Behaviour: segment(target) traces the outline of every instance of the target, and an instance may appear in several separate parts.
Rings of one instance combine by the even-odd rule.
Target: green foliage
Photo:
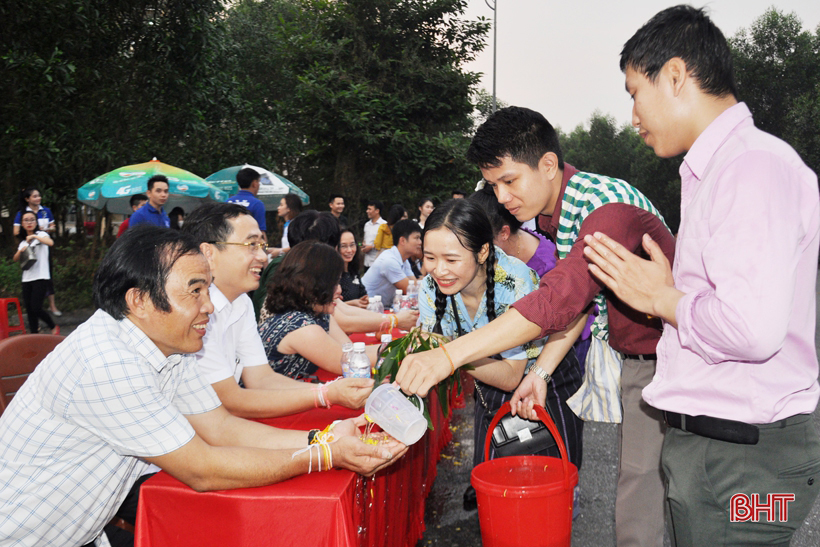
[[[59,222],[75,200],[77,187],[96,176],[124,164],[143,162],[156,156],[169,163],[180,163],[195,171],[202,164],[185,155],[186,136],[200,132],[210,121],[221,118],[216,105],[224,112],[224,95],[230,88],[219,59],[223,48],[220,0],[59,0],[43,3],[10,0],[0,5],[0,96],[4,97],[0,110],[5,127],[0,137],[0,192],[12,214],[17,210],[17,194],[22,187],[35,183],[46,191],[44,203],[52,208]],[[10,232],[10,225],[3,225],[5,235]],[[203,157],[201,149],[193,157]]]
[[[73,242],[64,247],[52,246],[53,258],[51,262],[53,269],[52,274],[58,306],[64,311],[71,311],[82,308],[93,308],[92,287],[92,280],[104,253],[99,253],[99,256],[93,256],[83,244]],[[22,291],[21,284],[22,272],[18,262],[13,262],[10,254],[0,256],[0,297],[14,297],[21,299]]]
[[[802,23],[796,14],[785,14],[771,7],[747,29],[743,29],[729,40],[732,49],[738,88],[738,98],[748,104],[758,127],[788,141],[815,172],[820,172],[820,88],[820,26],[814,34],[802,30]],[[617,129],[614,118],[595,113],[590,120],[588,130],[581,125],[567,135],[560,135],[566,161],[581,169],[626,180],[644,193],[661,212],[674,234],[680,222],[680,186],[679,169],[681,158],[659,159],[629,125]]]
[[[388,202],[404,201],[407,205],[426,193],[443,198],[453,186],[464,186],[478,178],[477,170],[462,159],[470,140],[465,135],[471,126],[472,101],[479,74],[466,72],[460,67],[484,47],[483,38],[489,26],[484,22],[465,22],[459,18],[465,7],[464,0],[339,0],[305,0],[257,2],[245,0],[229,11],[228,29],[237,46],[237,65],[245,67],[238,77],[241,98],[251,102],[263,101],[268,105],[270,133],[284,135],[278,142],[275,166],[294,175],[308,193],[324,197],[333,189],[348,195],[348,216],[355,217],[363,199],[376,196]]]
[[[478,178],[477,170],[463,161],[478,75],[462,68],[483,46],[489,23],[463,21],[466,0],[242,0],[225,4],[220,0],[58,0],[37,3],[11,0],[0,4],[0,112],[5,125],[0,137],[0,203],[15,213],[19,189],[33,183],[39,186],[61,225],[80,185],[119,166],[147,161],[154,157],[204,176],[228,166],[247,162],[262,165],[283,173],[321,201],[333,189],[350,195],[348,215],[354,218],[360,205],[356,199],[374,194],[389,200],[415,201],[422,193],[442,197],[452,188]],[[10,245],[11,219],[2,218],[3,235]]]
[[[402,362],[407,355],[437,348],[450,340],[442,336],[422,331],[420,327],[415,327],[405,336],[391,342],[382,354],[384,360],[375,375],[374,389],[386,380],[390,380],[395,378]],[[459,394],[463,389],[460,374],[456,373],[439,383],[435,388],[444,416],[449,416],[449,409],[450,393],[455,388]],[[429,404],[424,404],[424,414],[430,430],[434,429],[429,413]],[[464,369],[471,371],[472,367],[467,365]]]
[[[7,298],[15,297],[20,299],[22,294],[21,283],[21,271],[19,263],[12,261],[11,255],[7,256],[0,256],[0,298]]]
[[[679,169],[681,158],[665,159],[657,157],[651,148],[646,145],[635,129],[626,124],[618,128],[613,117],[596,113],[590,118],[589,129],[579,125],[568,135],[558,132],[565,161],[581,170],[625,180],[644,193],[660,211],[673,233],[677,231],[680,221],[680,184]]]
[[[73,242],[67,246],[55,248],[52,264],[53,270],[52,274],[56,296],[60,309],[71,310],[93,307],[92,286],[93,278],[105,253],[104,249],[94,257],[83,244]]]
[[[742,29],[729,41],[732,49],[738,87],[739,99],[747,103],[754,116],[755,124],[762,129],[789,142],[815,172],[820,172],[820,151],[817,131],[820,115],[820,27],[813,33],[802,30],[802,21],[795,13],[785,14],[775,8],[770,8],[747,29]]]
[[[816,173],[820,173],[820,124],[820,83],[817,83],[812,91],[806,93],[795,99],[787,117],[787,130],[785,138],[796,150],[801,156],[805,163],[813,169]]]

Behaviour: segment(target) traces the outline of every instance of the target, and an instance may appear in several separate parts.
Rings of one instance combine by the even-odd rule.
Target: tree
[[[802,29],[802,21],[795,13],[785,14],[775,8],[770,8],[747,29],[741,29],[729,42],[732,49],[738,88],[739,99],[747,103],[754,116],[755,124],[762,129],[789,142],[815,172],[820,171],[817,143],[817,123],[820,113],[820,28],[813,34]]]
[[[74,203],[76,187],[97,175],[124,164],[143,162],[156,155],[170,164],[185,157],[186,137],[201,131],[230,92],[221,69],[221,2],[217,0],[57,0],[43,4],[12,0],[0,4],[0,94],[4,97],[0,113],[7,129],[0,135],[0,190],[12,215],[17,208],[16,197],[21,186],[40,185],[59,219],[63,210]],[[8,222],[3,226],[5,235],[11,232]]]
[[[252,64],[259,78],[239,80],[243,99],[267,106],[266,123],[288,134],[273,163],[287,168],[309,192],[323,196],[334,189],[347,195],[354,211],[360,199],[377,196],[388,201],[415,200],[421,194],[444,195],[451,187],[478,179],[477,170],[464,161],[473,110],[472,98],[479,75],[464,71],[462,65],[483,48],[487,23],[461,21],[465,0],[305,0],[258,2],[245,0],[229,12],[228,25],[242,55],[237,64]]]
[[[651,148],[645,145],[635,129],[627,124],[618,129],[614,118],[596,112],[590,119],[588,131],[582,124],[578,126],[568,135],[559,132],[559,137],[565,161],[579,169],[625,180],[637,188],[649,198],[662,214],[673,233],[677,231],[680,220],[680,180],[678,171],[682,158],[663,159],[656,156]]]

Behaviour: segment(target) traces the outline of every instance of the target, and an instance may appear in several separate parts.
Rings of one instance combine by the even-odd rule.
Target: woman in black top
[[[348,304],[362,308],[366,308],[368,304],[368,296],[365,288],[361,281],[359,275],[362,259],[358,244],[352,231],[345,229],[341,232],[339,248],[339,251],[344,261],[344,270],[340,279],[340,283],[342,290],[342,300]]]

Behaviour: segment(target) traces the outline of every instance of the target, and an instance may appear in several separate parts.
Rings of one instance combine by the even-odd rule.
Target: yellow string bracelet
[[[444,352],[450,363],[452,368],[450,376],[452,376],[455,372],[455,368],[456,368],[452,359],[450,355],[445,346],[446,345],[441,345],[440,347]]]

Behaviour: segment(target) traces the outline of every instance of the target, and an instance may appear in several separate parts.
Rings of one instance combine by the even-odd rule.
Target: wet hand
[[[373,445],[365,443],[357,437],[351,436],[338,437],[331,445],[334,467],[339,467],[353,471],[366,476],[370,476],[393,463],[406,453],[408,447],[392,438],[388,438],[382,443]]]
[[[332,429],[332,431],[336,439],[346,436],[352,436],[358,438],[361,436],[361,428],[367,424],[366,420],[363,413],[359,416],[339,421],[336,422]]]

